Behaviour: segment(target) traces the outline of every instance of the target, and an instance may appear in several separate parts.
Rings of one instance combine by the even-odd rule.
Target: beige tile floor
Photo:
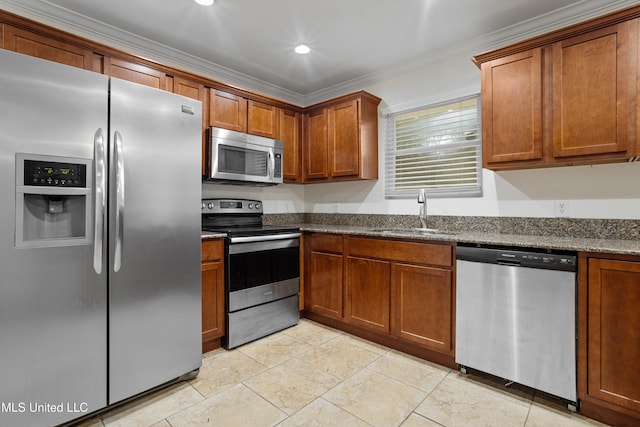
[[[521,386],[506,387],[495,378],[476,374],[463,375],[457,372],[303,319],[297,326],[230,351],[219,349],[203,355],[203,364],[198,377],[190,382],[177,384],[81,423],[81,427],[120,426],[142,427],[249,426],[385,426],[419,427],[424,426],[499,426],[539,427],[562,426],[573,427],[603,425],[570,412],[561,403]]]

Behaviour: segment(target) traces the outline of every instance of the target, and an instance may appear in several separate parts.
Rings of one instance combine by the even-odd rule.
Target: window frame
[[[481,98],[479,93],[396,112],[385,114],[384,118],[385,136],[385,149],[384,172],[385,179],[384,190],[384,199],[407,199],[416,197],[420,188],[416,188],[408,190],[399,190],[395,187],[397,166],[396,158],[401,155],[418,154],[426,154],[436,151],[442,151],[454,149],[475,147],[475,161],[476,181],[475,185],[470,185],[435,187],[421,187],[425,189],[427,196],[431,198],[449,198],[482,197],[483,193],[482,166],[482,123]],[[477,122],[476,133],[477,137],[473,140],[461,141],[434,146],[425,145],[417,148],[406,149],[404,153],[396,148],[396,118],[401,115],[438,108],[448,105],[461,103],[472,99],[476,100]]]

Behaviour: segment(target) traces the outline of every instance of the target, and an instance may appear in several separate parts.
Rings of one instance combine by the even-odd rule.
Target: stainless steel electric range
[[[258,200],[234,199],[203,199],[202,204],[202,229],[208,231],[225,232],[227,236],[225,240],[225,290],[226,326],[225,347],[230,349],[297,324],[299,320],[300,246],[300,230],[295,226],[264,226],[262,222],[263,208],[262,202]]]

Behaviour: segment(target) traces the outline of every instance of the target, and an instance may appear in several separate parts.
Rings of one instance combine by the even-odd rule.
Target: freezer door
[[[98,130],[107,131],[108,79],[102,75],[6,51],[0,51],[0,256],[0,426],[49,426],[59,424],[105,407],[107,398],[107,292],[105,275],[95,273],[93,173],[94,139]],[[27,188],[23,171],[24,158],[36,158],[46,162],[55,159],[62,162],[72,158],[83,163],[87,170],[86,187],[67,190],[53,187]],[[67,227],[70,222],[78,223],[78,229]],[[84,215],[89,215],[89,226],[85,221]]]
[[[112,78],[110,82],[110,190],[109,213],[110,234],[109,337],[109,403],[115,403],[199,368],[201,364],[201,314],[200,229],[202,110],[200,102],[167,92]]]

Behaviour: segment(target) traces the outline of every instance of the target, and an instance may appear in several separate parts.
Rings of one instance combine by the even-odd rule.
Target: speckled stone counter
[[[365,227],[319,224],[299,224],[301,230],[307,232],[316,232],[377,237],[411,239],[429,241],[440,241],[508,246],[553,249],[557,250],[578,251],[632,255],[640,256],[640,241],[634,240],[559,237],[532,235],[492,233],[486,232],[458,232],[450,234],[442,234],[434,233],[430,234],[410,233],[399,230],[395,232],[391,231],[379,231]]]
[[[640,220],[614,220],[555,218],[462,217],[430,216],[428,227],[445,231],[446,234],[428,234],[410,233],[411,229],[420,226],[416,215],[306,214],[264,216],[268,218],[264,223],[279,224],[297,224],[303,231],[396,238],[496,245],[631,255],[640,256]]]
[[[202,231],[201,239],[204,240],[209,240],[226,237],[226,233],[214,232]]]

